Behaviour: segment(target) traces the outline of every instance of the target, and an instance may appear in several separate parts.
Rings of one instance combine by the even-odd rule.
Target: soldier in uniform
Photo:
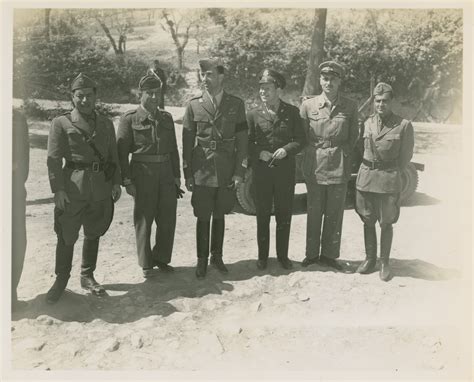
[[[74,245],[77,240],[81,225],[84,231],[84,239],[81,270],[81,286],[92,293],[100,295],[105,293],[105,289],[94,279],[93,273],[96,267],[99,242],[99,238],[106,233],[113,217],[113,205],[120,197],[121,191],[120,187],[121,179],[118,164],[114,126],[109,119],[95,112],[96,83],[87,76],[81,73],[71,83],[71,94],[74,107],[72,111],[53,119],[48,138],[48,151],[47,164],[51,189],[54,194],[55,208],[55,230],[58,240],[56,250],[55,282],[47,294],[47,302],[56,303],[66,287],[70,275]],[[66,162],[63,168],[63,158]]]
[[[257,268],[261,270],[266,269],[269,253],[270,231],[269,226],[273,204],[275,209],[276,229],[276,245],[277,259],[284,269],[292,269],[292,264],[288,256],[288,251],[293,199],[295,186],[295,156],[302,148],[306,139],[298,109],[280,99],[280,94],[286,83],[284,77],[279,73],[271,69],[267,69],[262,72],[259,82],[260,86],[259,92],[262,102],[260,106],[250,111],[247,118],[249,129],[249,156],[253,170],[253,178],[256,194],[258,254]]]
[[[363,158],[356,181],[356,210],[364,224],[364,236],[366,259],[359,267],[357,272],[364,274],[371,273],[375,268],[377,256],[377,238],[375,225],[378,220],[381,228],[380,249],[381,266],[380,271],[380,278],[384,281],[388,281],[391,277],[389,261],[393,235],[393,224],[397,222],[400,212],[401,172],[408,164],[412,158],[414,145],[414,132],[411,122],[396,115],[392,112],[393,91],[390,85],[380,82],[374,89],[374,98],[375,112],[365,122],[360,137],[361,150],[363,150]]]
[[[192,191],[191,202],[197,219],[196,232],[196,240],[198,261],[195,275],[200,279],[204,278],[207,270],[209,251],[210,221],[212,215],[211,262],[222,273],[229,272],[222,261],[225,224],[225,215],[232,210],[235,200],[235,189],[243,180],[247,157],[248,135],[244,104],[242,100],[223,91],[224,68],[218,59],[205,59],[199,61],[205,91],[199,96],[192,99],[187,106],[183,121],[183,166],[187,190]]]
[[[300,113],[303,119],[308,142],[304,152],[302,168],[307,188],[307,226],[306,255],[302,263],[304,267],[314,263],[319,263],[337,270],[344,270],[336,259],[340,256],[341,235],[347,184],[351,174],[351,153],[358,136],[358,127],[357,106],[355,102],[341,95],[339,91],[344,71],[341,65],[333,61],[327,61],[320,65],[320,82],[322,89],[322,94],[304,101],[301,106]]]
[[[145,278],[154,276],[153,267],[156,266],[163,271],[168,272],[173,271],[173,267],[169,265],[172,254],[176,222],[177,198],[180,185],[180,175],[179,156],[173,119],[170,113],[158,108],[161,97],[161,91],[162,83],[158,77],[151,75],[146,75],[139,81],[139,91],[140,105],[134,110],[126,112],[120,120],[117,136],[117,146],[123,184],[128,194],[134,197],[134,223],[135,227],[138,262],[143,269],[143,274]],[[150,239],[153,220],[157,224],[154,248],[151,248]],[[128,160],[131,152],[131,162]]]
[[[12,144],[12,226],[12,288],[11,292],[12,302],[12,309],[19,309],[27,303],[20,302],[17,297],[17,289],[22,273],[25,256],[27,240],[26,231],[26,194],[25,183],[28,177],[29,169],[29,142],[28,127],[26,119],[22,113],[13,108],[12,123]]]

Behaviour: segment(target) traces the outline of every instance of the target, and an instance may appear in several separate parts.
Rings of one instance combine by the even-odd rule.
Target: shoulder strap
[[[76,125],[72,123],[72,118],[71,120],[70,115],[66,116],[76,129],[84,136],[85,140],[89,145],[92,149],[97,157],[98,157],[100,162],[106,162],[105,158],[104,157],[97,148],[95,144],[92,139],[92,135],[91,137],[87,132],[80,128]]]

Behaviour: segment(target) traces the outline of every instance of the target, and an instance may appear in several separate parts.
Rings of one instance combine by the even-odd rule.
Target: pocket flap
[[[132,124],[132,129],[135,130],[147,130],[151,129],[151,125],[136,124]]]

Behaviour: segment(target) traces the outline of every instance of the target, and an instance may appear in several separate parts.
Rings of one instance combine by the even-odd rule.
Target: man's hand
[[[54,194],[54,198],[55,206],[59,209],[64,211],[66,208],[66,203],[70,203],[70,201],[65,191],[63,190],[59,190]]]
[[[240,176],[234,175],[232,178],[232,183],[228,186],[234,190],[236,190],[238,186],[242,183],[243,183],[243,178]]]
[[[280,148],[276,150],[273,155],[274,158],[279,160],[285,158],[287,155],[287,153],[285,149],[284,148]]]
[[[273,156],[271,155],[273,154],[268,151],[264,150],[260,152],[259,159],[263,161],[267,162],[271,160]]]
[[[114,202],[116,202],[120,199],[121,195],[121,189],[120,185],[116,184],[115,183],[112,187],[112,198]]]
[[[193,191],[194,185],[194,179],[192,178],[188,178],[186,179],[185,180],[185,185],[187,190],[191,192]]]
[[[130,196],[135,197],[136,195],[136,188],[134,184],[130,184],[126,186],[125,187],[126,191]]]

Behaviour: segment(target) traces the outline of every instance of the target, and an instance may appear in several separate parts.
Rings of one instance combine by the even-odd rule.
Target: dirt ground
[[[304,257],[306,226],[304,185],[297,186],[290,244],[290,258],[294,260],[293,271],[285,271],[278,266],[274,252],[267,271],[258,271],[254,263],[257,255],[255,218],[237,211],[227,217],[224,256],[231,273],[224,277],[210,266],[206,280],[200,281],[194,277],[195,253],[195,222],[188,193],[179,201],[175,245],[172,263],[176,268],[174,274],[160,274],[156,279],[145,281],[136,260],[132,213],[132,198],[124,193],[116,206],[114,221],[109,231],[101,241],[96,279],[106,287],[108,296],[100,298],[85,294],[79,284],[81,237],[76,246],[72,275],[66,293],[56,305],[46,305],[45,294],[54,281],[54,259],[53,204],[47,178],[46,157],[47,123],[30,124],[31,149],[31,170],[27,185],[28,195],[27,215],[28,247],[23,275],[18,290],[19,298],[28,302],[26,309],[13,315],[11,324],[12,369],[34,371],[36,376],[47,377],[56,371],[81,370],[191,372],[180,377],[195,377],[209,372],[214,377],[294,378],[305,377],[314,379],[329,377],[369,379],[396,378],[471,379],[471,323],[470,194],[464,191],[471,177],[463,172],[460,130],[435,134],[419,133],[415,160],[426,165],[426,171],[421,173],[418,191],[403,209],[396,227],[392,252],[394,279],[386,283],[380,281],[377,272],[367,275],[337,273],[318,265],[302,268],[300,263]],[[341,257],[354,270],[363,258],[362,223],[352,208],[345,211]],[[183,109],[172,109],[176,120]],[[181,125],[177,124],[178,142],[181,134]]]

